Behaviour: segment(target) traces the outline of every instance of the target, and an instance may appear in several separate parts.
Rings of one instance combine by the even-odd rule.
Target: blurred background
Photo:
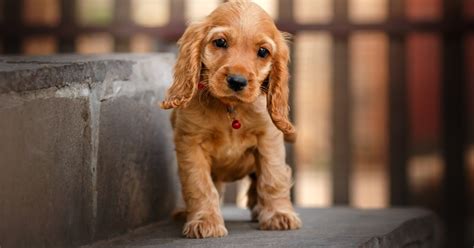
[[[292,116],[299,132],[298,142],[289,152],[289,162],[295,169],[294,201],[301,207],[328,207],[336,205],[346,205],[362,208],[376,208],[406,206],[419,206],[431,209],[440,216],[447,247],[472,247],[474,241],[474,0],[254,0],[274,18],[280,29],[293,34],[292,48]],[[219,4],[222,0],[0,0],[0,54],[44,55],[62,53],[94,54],[120,52],[177,52],[176,43],[189,21],[203,18]],[[241,206],[245,204],[243,193],[246,181],[232,187],[227,198]]]

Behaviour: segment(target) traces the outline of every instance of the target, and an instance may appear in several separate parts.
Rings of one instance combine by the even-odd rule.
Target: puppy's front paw
[[[286,213],[279,212],[275,212],[271,217],[263,219],[260,220],[260,229],[265,230],[292,230],[299,229],[302,225],[301,221],[297,215],[293,212],[284,212]]]
[[[207,220],[191,220],[184,225],[183,231],[183,235],[189,238],[198,238],[219,237],[227,236],[228,232],[223,224],[217,223]]]

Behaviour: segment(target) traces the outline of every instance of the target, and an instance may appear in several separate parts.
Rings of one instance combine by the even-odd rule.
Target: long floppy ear
[[[207,26],[204,22],[199,22],[190,25],[178,42],[179,50],[179,54],[174,69],[174,79],[173,83],[168,90],[164,100],[160,106],[164,109],[176,108],[181,106],[185,107],[187,103],[195,94],[198,82],[200,79],[202,42],[205,38]]]
[[[270,74],[268,86],[267,101],[267,108],[272,120],[276,127],[282,131],[285,136],[285,140],[290,141],[294,141],[296,138],[296,130],[289,120],[288,116],[289,112],[288,97],[289,99],[289,88],[288,84],[289,78],[288,68],[289,56],[289,49],[285,37],[289,37],[289,34],[280,33],[276,38],[277,49]]]

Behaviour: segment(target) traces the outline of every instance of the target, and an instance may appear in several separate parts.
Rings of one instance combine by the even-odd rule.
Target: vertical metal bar
[[[76,40],[75,42],[76,28],[76,4],[77,4],[76,0],[59,0],[61,8],[61,24],[60,22],[61,30],[64,30],[64,32],[59,38],[59,53],[70,53],[75,52],[75,46]]]
[[[389,159],[390,181],[390,205],[404,205],[408,204],[409,196],[407,174],[408,152],[408,117],[407,94],[407,89],[405,67],[405,41],[404,37],[396,35],[390,37],[390,46],[389,99]]]
[[[289,24],[293,23],[294,20],[293,15],[294,1],[292,0],[281,0],[279,1],[278,2],[278,18],[280,22],[291,23]]]
[[[5,17],[5,2],[4,0],[0,0],[0,23],[3,23],[5,18],[4,15]]]
[[[5,2],[4,0],[0,0],[0,26],[3,26],[3,24],[5,21]],[[3,54],[4,52],[4,46],[3,48],[4,40],[4,35],[0,35],[0,54]]]
[[[334,14],[334,18],[333,18],[335,23],[347,23],[348,21],[348,0],[334,0],[333,2]]]
[[[352,137],[351,128],[351,97],[348,73],[349,75],[348,60],[349,56],[348,45],[348,34],[334,35],[333,60],[333,74],[332,101],[332,121],[333,125],[332,144],[332,176],[333,198],[334,204],[341,204],[345,205],[349,204],[350,169],[352,162],[351,141]],[[334,0],[334,6],[335,14],[334,23],[343,24],[347,23],[347,19],[348,7],[347,0]]]
[[[447,240],[449,244],[459,244],[452,247],[462,247],[468,244],[462,244],[465,238],[466,226],[465,218],[467,215],[466,175],[465,160],[466,139],[467,133],[465,112],[466,113],[464,73],[463,66],[463,49],[458,39],[445,37],[444,44],[444,66],[442,92],[442,110],[443,128],[442,143],[445,168],[445,172],[444,185],[445,189],[444,202],[444,214],[447,225]]]
[[[278,3],[278,15],[279,23],[286,24],[293,22],[293,0],[280,0]],[[289,100],[290,110],[290,118],[294,124],[296,110],[294,102],[294,96],[296,87],[294,77],[290,76],[289,83],[289,93],[290,91]],[[296,174],[297,167],[295,161],[295,152],[293,144],[285,144],[286,152],[286,161],[288,165],[292,168],[293,179]],[[293,41],[289,45],[291,54],[290,55],[290,61],[294,61],[295,54],[292,52],[295,51]],[[290,75],[293,75],[294,69],[294,64],[290,63],[289,67]],[[292,187],[291,192],[292,197],[292,201],[294,201],[295,189],[296,188]]]
[[[389,154],[390,186],[390,205],[404,205],[408,204],[409,193],[407,175],[408,151],[408,142],[409,138],[408,125],[407,86],[405,61],[406,61],[405,55],[406,47],[404,34],[390,34],[389,75],[389,119],[388,123],[389,127]],[[395,0],[390,0],[390,19],[394,22],[403,18],[403,1]]]
[[[131,8],[131,0],[115,0],[114,15],[114,20],[113,25],[121,27],[132,27],[131,12],[130,14]],[[114,36],[115,42],[115,46],[114,48],[115,52],[130,52],[130,33],[124,32],[122,33],[117,33],[115,37]],[[116,30],[121,30],[120,28]]]
[[[467,247],[472,244],[467,244],[467,225],[466,220],[468,212],[467,210],[466,169],[465,153],[467,138],[466,113],[467,109],[466,98],[467,87],[465,77],[465,69],[464,48],[462,40],[462,33],[454,31],[445,33],[443,39],[443,77],[441,94],[442,114],[442,149],[445,167],[444,188],[443,215],[446,225],[446,229],[447,233],[446,240],[450,247]],[[462,0],[444,0],[444,15],[445,21],[454,26],[462,24]]]
[[[170,23],[175,24],[180,24],[184,22],[185,22],[185,0],[170,0]]]
[[[295,148],[293,144],[285,143],[286,153],[286,161],[292,170],[292,176],[294,179],[296,174],[297,168],[295,154]],[[294,123],[296,110],[294,98],[296,87],[294,77],[290,76],[289,83],[289,92],[290,90],[289,99],[289,105],[291,110],[289,116],[291,121],[296,125],[295,121]],[[295,49],[294,43],[290,43],[290,51],[292,51],[291,56],[291,61],[294,61],[295,55],[293,52]],[[295,187],[292,187],[291,192],[291,198],[293,202],[295,198]],[[293,75],[294,69],[294,64],[290,63],[289,67],[290,75]]]
[[[23,17],[22,13],[23,4],[23,0],[5,0],[4,7],[5,13],[4,23],[10,26],[14,26],[18,31],[23,24]],[[16,32],[12,32],[14,33],[5,34],[3,44],[4,45],[3,52],[6,54],[17,54],[21,53],[21,47],[22,37]]]

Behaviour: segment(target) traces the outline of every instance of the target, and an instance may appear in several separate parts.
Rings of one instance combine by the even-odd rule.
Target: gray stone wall
[[[160,110],[156,104],[171,81],[171,73],[174,59],[171,54],[148,55],[66,56],[40,57],[0,57],[0,247],[65,247],[76,246],[111,237],[136,227],[167,218],[173,207],[178,189],[171,128],[169,121],[169,112]]]

